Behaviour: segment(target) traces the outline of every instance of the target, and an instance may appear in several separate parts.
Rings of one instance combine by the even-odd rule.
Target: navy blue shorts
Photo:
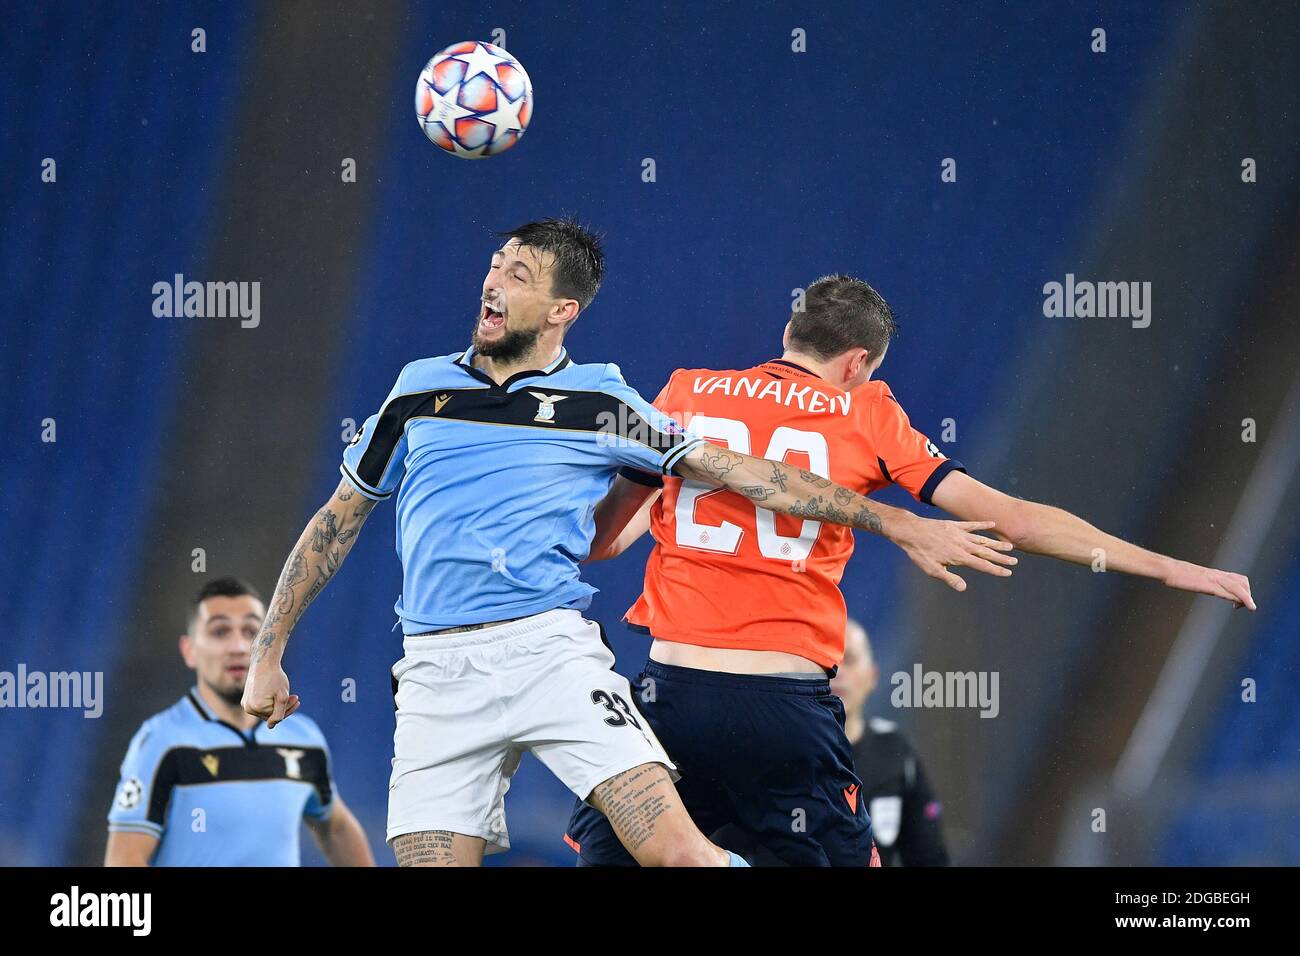
[[[697,827],[718,845],[743,855],[753,865],[828,866],[869,866],[873,847],[871,828],[844,728],[845,708],[825,680],[727,674],[650,662],[635,680],[636,704],[682,774],[676,787]],[[603,814],[579,800],[570,819],[565,841],[579,853],[579,866],[636,866]]]

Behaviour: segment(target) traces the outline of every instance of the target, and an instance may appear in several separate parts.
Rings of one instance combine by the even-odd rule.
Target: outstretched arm
[[[947,570],[948,565],[962,566],[997,576],[1009,576],[1017,559],[1004,553],[1013,547],[1008,543],[974,533],[995,528],[995,521],[943,521],[918,517],[909,511],[874,502],[819,475],[775,461],[753,457],[705,442],[687,452],[673,467],[678,476],[736,492],[769,511],[853,527],[883,536],[899,546],[920,569],[958,591],[966,590],[964,580]]]
[[[253,648],[242,703],[245,711],[265,719],[269,729],[298,709],[299,699],[289,693],[288,680],[281,663],[289,635],[306,608],[334,576],[352,547],[365,520],[377,502],[364,496],[345,479],[338,486],[330,500],[321,508],[304,530],[284,567],[270,603],[270,609]]]
[[[1008,539],[1018,549],[1084,565],[1091,565],[1100,555],[1106,569],[1159,580],[1172,588],[1211,595],[1255,611],[1248,579],[1243,575],[1199,566],[1144,549],[1102,531],[1077,516],[1058,508],[1009,496],[980,482],[964,473],[952,472],[940,482],[932,496],[935,505],[960,518],[976,515],[995,520],[998,534]]]

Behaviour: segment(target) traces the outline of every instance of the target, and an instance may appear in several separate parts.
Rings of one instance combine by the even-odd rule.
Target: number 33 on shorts
[[[616,727],[630,724],[638,730],[644,732],[641,724],[637,718],[635,711],[621,695],[601,689],[592,690],[590,697],[593,703],[602,706],[610,715],[604,718],[605,723]]]

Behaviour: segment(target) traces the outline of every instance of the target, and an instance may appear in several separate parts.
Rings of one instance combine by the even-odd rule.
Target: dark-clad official
[[[867,718],[864,707],[877,682],[878,672],[867,633],[857,621],[849,619],[846,631],[845,656],[831,687],[844,701],[846,716],[846,734],[853,747],[854,760],[883,866],[947,866],[950,862],[941,827],[941,807],[915,750],[894,722],[875,717]]]

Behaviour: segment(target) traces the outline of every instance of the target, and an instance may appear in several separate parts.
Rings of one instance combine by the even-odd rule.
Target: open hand
[[[1015,547],[1009,542],[977,534],[996,527],[993,521],[953,521],[918,517],[915,524],[908,528],[904,535],[893,539],[904,551],[916,566],[929,575],[942,581],[959,593],[967,588],[962,578],[948,570],[948,566],[967,567],[993,576],[1006,577],[1012,574],[1010,567],[1018,563],[1018,559],[1006,553]]]

